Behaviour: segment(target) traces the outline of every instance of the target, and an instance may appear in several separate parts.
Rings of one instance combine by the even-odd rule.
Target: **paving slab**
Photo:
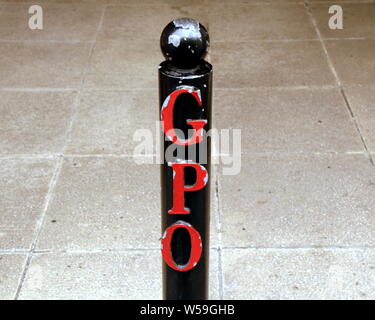
[[[223,254],[224,282],[224,299],[267,299],[277,300],[281,299],[296,300],[345,299],[353,300],[374,299],[375,285],[374,277],[375,273],[375,266],[374,262],[375,254],[374,249],[281,249],[239,249],[235,250],[224,250]]]
[[[43,249],[69,249],[158,248],[161,234],[160,227],[160,205],[158,189],[159,183],[159,167],[155,165],[136,164],[132,159],[122,158],[68,158],[64,162],[61,174],[53,196],[53,200],[47,213],[38,248]]]
[[[123,154],[132,155],[136,153],[140,154],[141,150],[136,152],[136,147],[140,145],[143,140],[135,140],[137,130],[150,130],[154,141],[149,152],[151,155],[156,153],[155,146],[155,138],[160,131],[157,131],[156,122],[159,116],[158,96],[156,90],[114,91],[99,91],[86,91],[81,94],[81,98],[78,115],[74,122],[70,142],[66,152],[76,154]]]
[[[299,4],[279,5],[274,2],[270,5],[248,5],[228,1],[224,4],[207,6],[210,31],[210,36],[212,41],[236,41],[290,39],[316,39],[317,36],[310,18],[305,7]]]
[[[2,67],[2,76],[0,79],[0,87],[27,88],[79,88],[83,78],[83,74],[89,54],[90,43],[89,43],[27,42],[2,42],[0,48],[0,64]]]
[[[214,97],[214,126],[218,129],[241,129],[241,148],[243,153],[258,152],[344,152],[363,151],[364,147],[339,89],[304,90],[281,90],[273,89],[251,90],[240,90],[216,89]]]
[[[290,42],[217,42],[212,43],[210,52],[211,62],[215,67],[214,88],[236,88],[240,89],[252,87],[276,87],[299,86],[316,86],[335,85],[336,82],[328,66],[326,57],[319,41],[294,41]]]
[[[20,281],[26,259],[26,255],[18,254],[0,254],[0,300],[10,300],[14,298],[18,287],[19,281]]]
[[[285,247],[306,246],[310,247],[329,246],[371,246],[375,244],[375,217],[373,213],[375,209],[375,168],[365,155],[307,155],[274,154],[265,156],[249,155],[242,155],[242,172],[236,176],[224,176],[219,172],[220,190],[221,219],[223,227],[223,245],[231,247]]]
[[[363,138],[371,152],[375,152],[375,87],[369,87],[365,86],[363,87],[357,86],[355,87],[351,87],[345,88],[345,93],[349,102],[360,127]]]
[[[42,214],[44,206],[45,198],[47,196],[49,184],[54,170],[54,161],[50,160],[0,160],[0,213],[0,249],[5,250],[28,250],[31,246],[33,240],[35,236],[38,222]]]
[[[0,93],[0,155],[21,154],[36,154],[61,153],[64,147],[67,133],[71,120],[74,108],[74,103],[76,92],[8,92],[4,91]]]
[[[373,71],[373,58],[375,54],[375,40],[368,39],[366,40],[329,40],[325,41],[328,52],[340,80],[345,85],[375,85],[375,74]]]
[[[95,46],[92,56],[90,66],[85,79],[85,88],[94,88],[98,89],[102,88],[129,89],[138,89],[153,88],[157,91],[158,66],[164,59],[159,47],[158,36],[157,40],[151,41],[134,41],[130,40],[118,41],[98,41]]]
[[[66,253],[38,254],[33,257],[20,295],[20,299],[102,299],[130,299],[143,300],[162,299],[162,271],[162,264],[161,253],[157,250],[97,253]],[[217,253],[212,249],[211,256],[210,299],[218,299]]]
[[[128,249],[151,248],[156,249],[160,247],[160,238],[162,234],[160,223],[160,184],[159,180],[160,168],[158,164],[137,164],[133,159],[125,158],[77,157],[79,158],[68,158],[64,162],[61,174],[54,193],[53,200],[47,213],[37,249],[59,250]],[[212,225],[211,244],[215,246],[215,224],[213,211]],[[215,201],[214,196],[211,201]],[[212,192],[215,190],[213,185]]]

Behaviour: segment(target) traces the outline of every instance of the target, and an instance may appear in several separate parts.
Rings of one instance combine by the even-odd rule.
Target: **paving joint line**
[[[45,203],[41,214],[36,227],[36,234],[34,239],[32,243],[30,251],[27,257],[26,263],[23,269],[20,280],[18,284],[14,300],[18,300],[25,281],[26,277],[28,271],[40,236],[45,218],[51,202],[53,198],[54,192],[61,172],[63,167],[64,157],[60,157],[57,161],[49,186],[47,194],[45,199]],[[69,144],[71,131],[72,131],[74,122],[78,114],[80,102],[80,98],[82,90],[84,86],[85,78],[90,67],[91,58],[95,47],[97,37],[102,25],[107,6],[105,4],[102,8],[101,16],[99,20],[98,25],[96,32],[94,41],[91,46],[88,57],[86,66],[83,72],[80,87],[73,103],[73,113],[71,117],[70,123],[67,129],[65,136],[65,143],[62,152],[63,156]]]
[[[105,248],[83,249],[36,249],[32,251],[24,249],[11,249],[7,250],[7,249],[0,250],[0,255],[32,255],[33,257],[45,254],[62,254],[60,255],[69,254],[85,254],[108,253],[120,253],[143,252],[159,252],[161,249],[161,247],[156,247],[152,248]],[[218,250],[218,246],[214,245],[210,245],[210,250]]]
[[[54,160],[62,158],[65,159],[90,158],[99,158],[108,159],[112,158],[123,159],[148,159],[152,158],[157,157],[157,154],[134,155],[128,154],[66,154],[57,153],[53,154],[18,154],[0,155],[0,161],[13,160]],[[335,156],[356,155],[363,155],[367,156],[367,152],[364,150],[360,150],[356,151],[324,151],[316,152],[298,151],[294,152],[288,151],[252,152],[242,152],[241,154],[245,156],[327,156],[331,155]],[[211,156],[217,159],[217,158],[230,156],[230,154],[223,153],[219,153]],[[221,165],[216,163],[211,165]],[[370,154],[374,153],[369,151]]]
[[[228,91],[238,91],[249,90],[253,91],[262,90],[320,90],[339,89],[342,87],[338,85],[309,85],[305,86],[254,86],[237,88],[229,87],[219,87],[215,88],[215,91],[219,91],[223,90]],[[0,91],[5,92],[41,92],[39,93],[48,92],[77,92],[81,89],[72,87],[73,88],[56,88],[48,87],[30,88],[4,87],[0,87]],[[116,87],[105,87],[101,88],[97,87],[86,87],[82,89],[85,92],[95,92],[99,91],[108,92],[121,92],[144,91],[153,91],[157,88],[138,88]],[[371,84],[367,85],[353,84],[355,85],[348,85],[348,87],[375,87],[375,85]]]
[[[37,236],[34,242],[30,251],[9,251],[9,253],[13,253],[24,254],[28,253],[31,257],[35,254],[45,253],[45,251],[39,251],[35,249],[41,230],[45,215],[47,211],[51,201],[53,197],[54,190],[56,186],[61,171],[64,155],[57,155],[56,158],[60,158],[55,167],[54,173],[51,178],[49,190],[46,197],[44,215],[42,214],[40,221],[41,225],[37,233]],[[306,247],[306,249],[327,249],[340,248],[338,249],[355,248],[364,249],[371,248],[375,248],[375,247],[311,247]],[[221,216],[220,212],[219,199],[218,177],[216,177],[215,184],[215,196],[217,196],[218,206],[218,216]],[[113,250],[107,250],[101,252],[119,252],[133,250],[133,251],[148,250],[159,250],[157,249],[124,249],[119,251]],[[347,106],[354,119],[354,115],[347,100],[341,84],[339,86],[342,91],[343,96],[347,103]],[[221,249],[243,249],[240,247],[222,247],[221,242],[220,242],[218,250],[221,257]],[[95,47],[96,39],[89,42],[94,44],[91,48],[89,56],[89,64],[91,59],[92,53]],[[88,66],[85,74],[84,74],[81,87],[77,96],[79,97],[84,85],[85,76],[90,66]],[[221,240],[221,223],[219,219],[218,223],[219,235],[220,240]],[[30,258],[27,265],[24,269],[24,276],[26,276],[27,270],[32,258]],[[106,6],[104,6],[101,19],[101,24],[104,16]],[[17,299],[22,286],[23,281],[20,283],[18,295],[15,295]],[[70,128],[71,130],[75,119],[74,115],[73,115]],[[318,40],[324,45],[323,39],[316,39]],[[370,156],[370,153],[367,149],[365,144],[363,140],[367,152]],[[363,3],[373,3],[373,1],[368,2],[360,2]],[[296,249],[303,249],[303,247],[296,247]],[[8,252],[8,251],[0,251],[0,255],[3,252]],[[66,89],[66,91],[70,90],[77,90],[75,89]],[[249,249],[256,247],[244,247]],[[224,292],[221,292],[221,299]],[[327,57],[329,60],[328,51],[327,53]],[[288,247],[279,247],[283,249]],[[266,3],[269,4],[271,5],[273,3]],[[101,26],[100,22],[98,26]],[[78,104],[79,106],[79,99]]]
[[[223,246],[222,250],[374,250],[375,246]]]
[[[220,185],[218,172],[215,169],[215,206],[216,204],[215,212],[216,222],[217,226],[216,226],[218,233],[217,235],[218,239],[218,249],[217,247],[218,260],[219,294],[219,299],[222,300],[224,299],[224,281],[222,251],[222,231],[221,214],[219,185]]]
[[[304,42],[318,42],[321,40],[318,38],[296,38],[294,39],[250,39],[242,40],[244,39],[236,40],[212,40],[211,42],[212,44],[219,43],[229,43],[227,44],[236,43],[283,43]],[[340,41],[367,40],[371,40],[375,38],[371,36],[367,36],[365,37],[334,37],[322,38],[323,40],[332,41]]]
[[[161,249],[160,248],[153,248],[107,248],[85,249],[63,249],[59,250],[42,249],[35,250],[32,254],[35,256],[45,254],[86,254],[107,253],[120,253],[141,252],[158,251]]]
[[[341,2],[340,5],[351,4],[357,4],[359,5],[363,4],[374,3],[374,0],[365,0],[359,1],[351,0],[353,1],[349,1]],[[337,0],[319,1],[315,1],[312,3],[309,1],[311,0],[307,0],[310,4],[337,4],[338,2]]]
[[[37,39],[33,40],[23,39],[16,40],[18,39],[0,39],[0,43],[15,43],[19,44],[20,43],[32,44],[36,43],[45,44],[51,43],[49,44],[78,44],[82,43],[83,44],[87,44],[94,43],[94,41],[92,40],[51,40],[53,39],[46,40]]]
[[[362,143],[362,145],[371,164],[375,167],[375,164],[364,137],[360,128],[359,122],[353,111],[347,98],[345,93],[344,88],[338,75],[323,39],[317,23],[315,18],[312,13],[310,9],[309,2],[305,3],[305,7],[307,11],[319,39],[327,61],[329,67],[336,80],[337,84],[340,88],[340,92],[345,102],[346,109],[349,113]]]
[[[269,86],[247,87],[236,87],[231,88],[221,87],[215,88],[215,91],[241,91],[248,90],[252,91],[269,90],[318,90],[324,90],[337,89],[341,88],[337,85],[322,85],[320,86]]]
[[[46,87],[34,88],[27,88],[7,87],[0,87],[0,91],[3,92],[38,92],[36,93],[45,92],[74,92],[79,90],[79,88],[50,88]]]
[[[50,181],[42,212],[37,222],[36,229],[36,233],[34,238],[29,252],[27,256],[26,264],[25,265],[19,282],[17,288],[14,300],[18,300],[19,296],[25,280],[27,272],[29,268],[33,256],[32,254],[36,247],[38,240],[42,227],[44,220],[46,214],[50,204],[53,197],[53,193],[55,188],[61,171],[63,159],[57,160],[56,166],[55,164],[54,172]]]
[[[257,156],[284,156],[282,155],[289,156],[325,156],[332,155],[336,156],[345,155],[367,155],[367,153],[363,150],[357,150],[353,151],[322,151],[318,152],[300,151],[291,152],[293,151],[288,151],[282,152],[284,151],[256,152],[242,152],[241,154],[246,156],[250,155]],[[227,154],[223,154],[220,156],[230,156]]]
[[[1,249],[0,251],[0,255],[26,255],[30,253],[30,250],[16,249],[11,249],[7,250],[5,249]]]
[[[365,139],[360,128],[359,120],[357,119],[347,97],[343,88],[340,89],[342,90],[340,90],[346,105],[348,111],[355,125],[357,131],[359,135],[364,148],[367,155],[372,165],[375,166],[374,160],[372,157],[372,156],[371,152],[370,152]]]
[[[265,1],[267,2],[260,1],[248,3],[228,3],[224,5],[235,6],[237,5],[246,6],[278,6],[299,5],[303,5],[303,0],[295,0],[297,1],[290,0],[290,1],[282,3],[277,3],[270,1]],[[133,7],[139,5],[139,4],[134,4],[128,3],[130,4],[124,3],[109,3],[108,6],[111,7],[128,7],[126,6]],[[155,6],[155,4],[149,3],[151,4],[144,3],[146,4],[140,4],[141,7],[144,6]],[[220,6],[224,4],[217,4],[215,5]],[[166,5],[168,4],[164,4],[162,5]]]

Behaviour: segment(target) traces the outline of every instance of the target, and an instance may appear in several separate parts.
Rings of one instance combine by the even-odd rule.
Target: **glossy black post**
[[[188,93],[181,94],[176,100],[174,107],[173,122],[174,128],[182,130],[187,140],[188,136],[188,130],[192,130],[191,126],[186,123],[187,119],[202,119],[207,120],[204,129],[206,133],[211,128],[212,82],[212,66],[204,60],[209,44],[209,39],[206,29],[194,19],[182,18],[173,21],[167,25],[162,34],[160,41],[162,51],[167,60],[159,65],[159,89],[160,113],[167,97],[176,89],[195,87],[200,94],[202,105],[198,106],[197,101]],[[174,143],[166,139],[166,135],[162,131],[162,158],[164,162],[161,166],[161,200],[162,234],[170,226],[181,220],[188,223],[198,231],[202,240],[202,254],[199,261],[195,267],[187,271],[178,271],[171,268],[163,261],[163,298],[177,300],[208,299],[208,291],[210,202],[210,190],[211,172],[210,168],[211,152],[210,137],[205,134],[202,142],[191,146],[173,146],[185,152],[184,158],[176,160],[193,161],[205,167],[208,173],[208,181],[205,187],[196,191],[184,192],[185,206],[190,209],[190,214],[169,214],[168,210],[173,207],[173,170],[168,164],[171,160],[165,158],[165,150]],[[174,233],[171,244],[172,256],[177,265],[186,265],[190,257],[191,243],[189,233],[182,229]],[[196,172],[187,168],[185,172],[185,185],[193,185],[196,180]],[[193,147],[196,151],[195,158],[192,154]]]

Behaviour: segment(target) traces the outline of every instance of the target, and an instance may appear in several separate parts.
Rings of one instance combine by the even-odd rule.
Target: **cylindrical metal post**
[[[162,51],[167,60],[160,64],[159,69],[160,116],[163,132],[162,155],[165,161],[161,166],[161,206],[162,222],[163,290],[164,299],[208,299],[209,226],[210,220],[210,138],[207,133],[211,126],[212,66],[207,62],[203,60],[207,52],[209,44],[209,38],[206,30],[197,20],[182,18],[173,21],[166,26],[161,36],[160,43]]]

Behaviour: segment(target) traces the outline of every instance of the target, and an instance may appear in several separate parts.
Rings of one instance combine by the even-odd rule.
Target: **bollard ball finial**
[[[179,68],[192,68],[198,65],[200,61],[204,58],[208,50],[209,44],[209,36],[207,31],[203,25],[202,25],[196,20],[188,18],[180,18],[172,21],[165,27],[161,35],[160,42],[161,49],[166,59],[170,61],[175,66]]]

